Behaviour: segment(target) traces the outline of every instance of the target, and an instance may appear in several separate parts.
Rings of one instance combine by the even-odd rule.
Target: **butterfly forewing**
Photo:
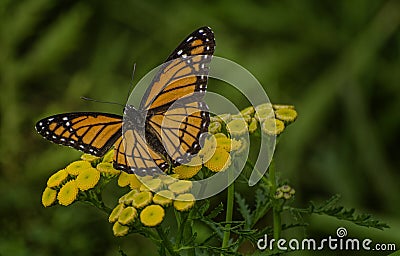
[[[109,150],[122,134],[122,117],[117,115],[103,113],[85,112],[76,112],[74,113],[69,113],[56,115],[40,120],[35,127],[39,134],[40,134],[45,138],[55,143],[72,147],[81,151],[97,156],[102,156]]]

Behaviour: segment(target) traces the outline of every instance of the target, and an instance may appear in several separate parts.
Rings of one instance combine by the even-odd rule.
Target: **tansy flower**
[[[287,124],[291,123],[295,121],[297,117],[297,113],[296,110],[288,108],[280,108],[275,111],[275,114],[276,118],[282,121]]]
[[[211,158],[215,151],[217,146],[216,140],[215,136],[208,137],[205,141],[203,148],[199,151],[198,155],[202,160],[204,162],[208,161]]]
[[[193,195],[189,193],[185,193],[187,194],[182,194],[178,195],[174,201],[174,208],[179,211],[186,211],[193,207],[194,203],[195,203],[195,199]]]
[[[224,137],[218,137],[217,139],[216,137],[217,148],[222,148],[229,152],[231,150],[231,146],[232,140],[228,138]]]
[[[144,180],[139,190],[142,191],[156,191],[161,187],[162,183],[160,179],[158,178],[154,178],[150,180]]]
[[[68,175],[67,171],[64,169],[55,173],[48,179],[47,183],[47,187],[51,188],[60,186],[63,182],[67,179]]]
[[[152,193],[148,191],[143,191],[138,193],[137,193],[132,196],[132,206],[134,206],[136,208],[142,208],[151,203],[152,199]]]
[[[199,165],[188,166],[190,165],[182,165],[178,166],[173,169],[173,172],[179,174],[179,177],[182,179],[189,179],[196,175],[201,169],[202,168],[201,161],[200,163]],[[199,158],[198,158],[200,161],[202,160]]]
[[[52,205],[55,201],[57,196],[57,191],[52,189],[48,187],[46,187],[42,195],[42,203],[44,207],[48,207]]]
[[[249,115],[249,116],[253,115],[255,111],[253,106],[250,106],[246,108],[239,112],[243,115]]]
[[[243,152],[247,149],[248,144],[246,140],[242,138],[242,139],[239,140],[240,144],[240,146],[236,151],[235,153],[237,154],[241,154]]]
[[[231,135],[234,136],[239,136],[245,134],[248,130],[247,124],[244,119],[235,119],[231,121],[226,125],[226,128]]]
[[[112,149],[108,151],[104,156],[102,162],[111,163],[113,161],[114,153],[114,149]]]
[[[184,180],[180,180],[168,186],[168,189],[173,192],[177,194],[185,193],[185,192],[189,191],[192,187],[192,182],[190,181]]]
[[[169,185],[175,182],[179,179],[179,174],[174,174],[170,175],[160,175],[157,177],[161,179],[163,184],[168,185]]]
[[[212,134],[214,134],[220,132],[222,128],[222,126],[220,122],[211,122],[209,126],[208,131]]]
[[[256,112],[254,116],[260,123],[267,119],[273,118],[274,116],[274,112],[271,104],[270,103],[266,103],[260,105],[255,108]]]
[[[238,115],[233,115],[231,116],[232,120],[234,120],[238,119],[243,120],[248,123],[249,121],[250,123],[251,117],[250,115],[246,115],[236,114]]]
[[[232,120],[231,114],[227,113],[228,114],[224,114],[218,115],[218,117],[222,122],[226,124],[227,123]]]
[[[282,198],[284,193],[280,190],[277,190],[275,193],[274,197],[276,198],[274,199],[278,199]]]
[[[125,236],[129,231],[129,227],[127,226],[122,225],[118,222],[115,222],[113,226],[113,231],[114,235],[118,237]]]
[[[165,215],[165,212],[163,208],[159,205],[150,205],[141,211],[140,216],[140,220],[145,226],[152,227],[159,225],[162,221]]]
[[[268,119],[263,122],[261,126],[261,130],[265,133],[269,135],[278,135],[283,132],[283,131],[285,127],[284,123],[280,120],[272,118],[273,119]]]
[[[210,123],[217,122],[221,123],[222,121],[220,117],[218,116],[210,116]]]
[[[120,174],[118,178],[118,184],[120,187],[124,187],[129,185],[131,189],[136,188],[140,188],[140,187],[142,184],[138,179],[135,174],[129,174],[125,172],[120,172]]]
[[[257,123],[258,123],[256,119],[254,118],[252,118],[248,126],[248,129],[250,133],[252,133],[256,131],[257,129]]]
[[[58,194],[57,198],[60,205],[68,206],[69,205],[76,200],[77,196],[79,191],[75,180],[72,180],[63,185]]]
[[[215,139],[222,138],[227,138],[227,136],[223,133],[218,133],[213,135]]]
[[[171,191],[167,190],[163,190],[158,192],[157,191],[157,195],[156,193],[153,198],[153,202],[162,206],[167,206],[171,204],[172,203],[172,199],[174,199],[174,193]]]
[[[93,155],[89,154],[84,153],[86,154],[81,155],[81,157],[80,158],[85,161],[91,162],[96,160],[100,158]]]
[[[108,220],[109,220],[110,223],[113,223],[117,221],[120,214],[125,208],[125,205],[123,203],[119,203],[112,211],[110,215]]]
[[[207,161],[204,165],[212,171],[215,172],[217,172],[225,170],[229,166],[231,162],[229,153],[225,150],[220,148],[217,148],[214,154],[211,159]]]
[[[129,206],[122,210],[118,218],[118,222],[123,225],[128,225],[134,222],[137,215],[137,210],[133,207]]]
[[[132,189],[132,190],[120,198],[119,201],[120,203],[124,203],[126,205],[131,205],[134,198],[134,195],[140,192],[136,189]]]
[[[83,170],[79,173],[79,174],[76,179],[76,183],[78,188],[83,191],[93,188],[96,186],[100,178],[100,173],[97,169],[93,168],[88,168]]]
[[[66,170],[70,175],[77,176],[81,170],[90,168],[92,167],[90,162],[81,160],[73,162],[66,167]]]
[[[112,163],[104,162],[97,164],[96,168],[100,173],[102,176],[110,178],[115,177],[121,173],[121,171],[114,169]]]
[[[296,108],[292,105],[275,104],[274,104],[272,105],[273,109],[277,110],[279,109],[286,108],[290,109],[294,109]]]

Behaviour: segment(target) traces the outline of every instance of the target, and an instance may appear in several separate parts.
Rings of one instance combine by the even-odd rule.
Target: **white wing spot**
[[[203,33],[205,31],[201,29],[202,30],[197,31],[200,33]]]
[[[191,36],[188,38],[187,38],[186,42],[188,42],[192,40],[194,38]]]
[[[182,54],[182,58],[187,58],[187,54]]]
[[[183,50],[180,50],[176,53],[179,55],[181,55],[183,52]]]
[[[49,118],[48,121],[50,122],[54,120],[54,118]]]
[[[63,117],[62,120],[66,121],[67,119],[68,121],[68,117]]]
[[[71,123],[68,121],[67,123],[66,121],[66,126],[70,126]]]

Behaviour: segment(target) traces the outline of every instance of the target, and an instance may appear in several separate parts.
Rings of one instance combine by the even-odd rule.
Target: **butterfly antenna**
[[[129,98],[130,95],[133,90],[134,86],[134,83],[133,83],[136,67],[136,63],[133,64],[133,69],[131,79],[130,86],[127,97],[126,98],[126,102],[128,102]]]
[[[120,106],[125,107],[125,105],[115,102],[103,101],[90,98],[82,96],[81,95],[81,99],[88,101],[90,101],[100,103],[111,104]]]

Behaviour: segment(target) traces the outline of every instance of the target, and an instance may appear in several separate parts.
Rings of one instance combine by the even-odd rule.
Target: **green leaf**
[[[220,203],[218,206],[207,215],[207,218],[212,219],[216,217],[218,215],[224,210],[223,205],[223,203]]]
[[[253,217],[251,212],[245,200],[239,193],[235,193],[235,195],[236,201],[239,206],[239,211],[243,217],[245,222],[245,229],[249,229],[251,226],[252,221]]]
[[[387,224],[380,221],[376,219],[370,214],[366,214],[364,213],[360,214],[356,214],[354,208],[347,209],[342,206],[338,206],[336,205],[339,199],[340,199],[340,195],[335,195],[321,204],[317,204],[311,201],[308,209],[307,209],[310,214],[314,214],[325,215],[337,218],[337,219],[349,221],[357,225],[368,227],[371,227],[382,230],[385,228],[390,228]]]

